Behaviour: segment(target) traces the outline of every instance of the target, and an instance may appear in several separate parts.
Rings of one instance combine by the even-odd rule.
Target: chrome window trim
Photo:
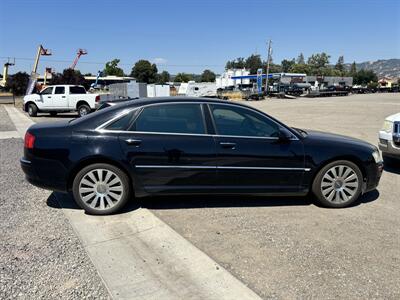
[[[140,134],[161,135],[169,135],[171,136],[175,135],[184,136],[200,136],[217,137],[238,138],[256,139],[277,140],[280,138],[276,137],[262,137],[242,136],[233,136],[227,135],[207,134],[193,134],[179,133],[159,132],[149,132],[133,131],[115,130],[99,129],[98,132],[115,133],[119,133]]]
[[[134,131],[112,130],[103,129],[112,122],[136,109],[140,109],[142,110],[146,107],[158,105],[183,104],[199,104],[201,109],[201,104],[209,105],[210,104],[223,105],[242,108],[249,110],[258,114],[270,120],[279,126],[283,126],[267,116],[255,109],[241,105],[237,105],[229,103],[219,103],[211,102],[213,103],[199,101],[191,102],[175,101],[173,102],[159,103],[155,103],[147,104],[130,109],[126,109],[121,113],[109,120],[95,128],[95,131],[102,132],[127,133],[151,134],[172,135],[197,136],[209,136],[220,137],[245,138],[277,140],[280,138],[276,137],[268,137],[246,136],[220,135],[216,134],[206,134],[208,133],[200,134],[181,133],[165,132],[146,132]],[[284,127],[291,132],[292,136],[289,140],[299,140],[299,138],[293,133],[291,129],[286,126]],[[135,119],[141,114],[139,113]],[[202,110],[203,114],[204,119],[204,113]],[[211,116],[214,123],[212,115]],[[207,127],[204,128],[207,130]]]
[[[301,168],[279,167],[247,167],[225,166],[206,166],[184,165],[137,165],[134,167],[139,168],[155,168],[164,169],[168,168],[179,169],[217,169],[215,170],[222,169],[228,169],[249,170],[275,170],[296,171],[305,171],[307,172],[311,170],[311,168]]]

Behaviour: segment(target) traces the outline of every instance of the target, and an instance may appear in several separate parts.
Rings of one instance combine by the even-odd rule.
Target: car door
[[[66,91],[64,86],[56,86],[54,89],[53,95],[52,100],[53,98],[53,107],[56,108],[61,109],[65,109],[68,107],[67,102],[66,95]]]
[[[41,103],[42,104],[38,105],[39,109],[43,108],[44,109],[52,108],[53,104],[53,98],[52,100],[53,94],[52,96],[53,91],[53,87],[48,87],[46,88],[40,92],[40,99],[36,101],[41,102]]]
[[[135,118],[134,122],[128,130],[119,134],[120,143],[127,161],[134,167],[136,176],[146,191],[152,193],[195,192],[207,192],[216,182],[216,156],[214,139],[207,131],[207,127],[204,120],[203,110],[200,103],[160,103],[143,107]]]
[[[287,128],[257,111],[237,105],[223,104],[210,104],[209,109],[216,131],[215,137],[217,157],[217,184],[219,189],[233,190],[247,192],[283,193],[299,191],[303,175],[306,170],[304,166],[304,151],[302,142]],[[283,139],[279,137],[283,131],[288,138]]]

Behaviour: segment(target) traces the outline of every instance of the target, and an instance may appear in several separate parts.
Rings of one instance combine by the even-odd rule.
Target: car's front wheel
[[[112,214],[120,210],[127,202],[131,195],[129,180],[128,176],[120,169],[112,165],[99,163],[97,164],[90,165],[82,169],[76,176],[73,182],[73,194],[76,202],[81,207],[89,214],[102,215]]]
[[[28,112],[29,116],[34,117],[38,116],[37,115],[38,109],[36,105],[31,103],[31,104],[28,105]]]
[[[359,167],[352,162],[344,160],[340,160],[329,163],[320,170],[314,180],[312,188],[313,192],[320,202],[323,205],[327,207],[338,208],[346,207],[350,205],[359,198],[362,190],[363,177]]]

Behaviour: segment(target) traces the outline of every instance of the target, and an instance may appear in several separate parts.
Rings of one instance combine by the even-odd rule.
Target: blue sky
[[[0,0],[0,62],[4,63],[7,57],[16,57],[16,65],[9,72],[24,71],[30,72],[38,43],[53,51],[53,56],[41,60],[38,71],[42,74],[45,67],[52,67],[59,72],[71,65],[77,48],[86,48],[89,54],[81,58],[77,66],[83,73],[90,72],[95,73],[104,67],[104,63],[114,58],[121,58],[121,67],[129,74],[134,62],[142,58],[158,63],[158,70],[166,70],[173,74],[180,72],[198,73],[207,68],[221,73],[227,60],[256,53],[266,60],[266,40],[273,39],[273,61],[279,63],[282,59],[296,57],[302,51],[306,58],[313,53],[324,51],[331,55],[331,62],[335,63],[339,55],[344,55],[346,62],[394,58],[400,58],[400,1],[340,0],[336,1],[312,0],[296,1],[226,0],[188,0],[184,1],[140,0],[135,1],[113,0],[80,1],[76,0]]]

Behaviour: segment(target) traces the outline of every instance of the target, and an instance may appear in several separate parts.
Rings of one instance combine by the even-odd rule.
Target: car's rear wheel
[[[89,214],[102,215],[111,214],[116,212],[122,208],[127,202],[131,195],[129,180],[128,176],[120,169],[112,165],[99,163],[97,164],[90,165],[82,169],[76,176],[73,183],[73,194],[76,202],[81,207]]]
[[[37,112],[38,110],[36,105],[31,103],[31,104],[28,105],[28,112],[29,116],[34,117],[38,116],[37,115]]]
[[[363,177],[359,167],[352,162],[344,160],[339,160],[328,164],[320,170],[314,180],[312,188],[313,192],[323,206],[337,208],[346,207],[350,205],[359,198],[362,190]]]
[[[81,117],[86,115],[90,113],[90,107],[88,105],[84,104],[83,104],[78,107],[78,115]]]

